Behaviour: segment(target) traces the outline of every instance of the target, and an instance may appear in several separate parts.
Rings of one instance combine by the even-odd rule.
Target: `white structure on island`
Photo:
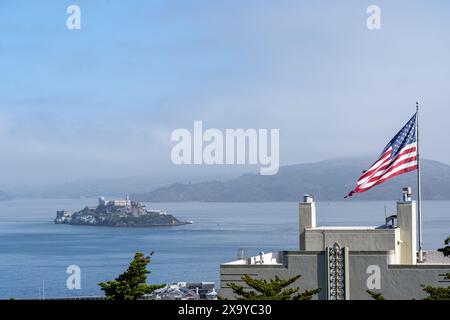
[[[130,199],[128,193],[126,196],[126,199],[122,200],[111,200],[107,202],[103,196],[100,196],[98,199],[98,205],[101,206],[111,205],[117,207],[124,207],[127,209],[131,207],[132,206],[132,202]]]
[[[98,205],[100,206],[104,206],[106,205],[106,201],[104,197],[102,196],[100,196],[98,200],[99,200],[99,201]]]
[[[386,299],[420,299],[426,295],[421,286],[422,284],[436,286],[450,286],[450,280],[445,277],[450,271],[450,259],[437,251],[423,251],[423,262],[418,262],[416,230],[416,203],[411,198],[411,188],[403,188],[403,200],[397,202],[397,214],[386,218],[384,225],[365,227],[338,227],[316,226],[316,205],[312,196],[306,195],[299,205],[299,251],[283,251],[264,254],[250,258],[227,263],[221,265],[221,295],[228,298],[235,298],[227,283],[233,282],[244,285],[241,277],[245,274],[270,279],[277,275],[281,277],[290,277],[301,274],[302,278],[292,285],[304,289],[322,288],[317,299],[371,299],[366,290],[381,292]]]

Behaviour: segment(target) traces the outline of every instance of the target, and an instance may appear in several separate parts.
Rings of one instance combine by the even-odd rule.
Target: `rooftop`
[[[370,226],[323,226],[319,227],[307,228],[309,230],[334,230],[338,231],[347,230],[373,230],[380,229],[380,227]]]
[[[260,255],[244,259],[242,259],[227,263],[224,264],[227,265],[282,265],[280,258],[280,253],[278,252],[273,252],[269,253],[265,253],[267,254],[261,253]]]
[[[430,250],[431,251],[423,251],[424,258],[424,262],[420,264],[450,264],[450,257],[445,257],[443,253],[438,251],[434,251]]]

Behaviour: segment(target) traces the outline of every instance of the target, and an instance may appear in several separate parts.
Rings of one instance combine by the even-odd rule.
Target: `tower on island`
[[[102,196],[100,196],[98,200],[99,204],[100,207],[101,205],[101,207],[106,205],[106,201],[104,197]]]

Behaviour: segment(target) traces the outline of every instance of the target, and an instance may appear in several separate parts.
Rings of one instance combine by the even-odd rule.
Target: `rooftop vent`
[[[303,197],[303,202],[306,203],[312,203],[314,200],[312,195],[307,195],[306,193]]]
[[[237,259],[239,260],[243,260],[245,259],[247,254],[246,255],[246,250],[243,248],[239,248],[237,252]]]
[[[404,187],[402,190],[403,197],[403,201],[408,202],[406,201],[411,201],[411,197],[412,191],[411,187]]]

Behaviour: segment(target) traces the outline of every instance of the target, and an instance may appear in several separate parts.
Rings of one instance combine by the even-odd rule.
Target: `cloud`
[[[416,3],[379,1],[382,12],[382,30],[367,31],[365,7],[359,0],[342,4],[321,1],[310,3],[295,1],[229,1],[225,2],[195,1],[191,2],[165,1],[143,5],[141,1],[108,6],[106,2],[81,4],[84,21],[81,33],[68,33],[53,26],[60,18],[58,9],[47,3],[49,15],[22,19],[13,15],[14,25],[25,23],[14,37],[6,37],[0,41],[1,54],[0,67],[8,77],[2,77],[0,91],[0,141],[4,156],[0,160],[3,181],[13,183],[50,180],[54,181],[110,175],[138,175],[143,172],[157,171],[163,173],[174,169],[170,159],[170,133],[177,128],[192,128],[193,120],[202,120],[205,126],[217,128],[279,128],[281,136],[281,165],[336,157],[378,153],[414,111],[415,100],[420,99],[423,105],[422,136],[424,156],[450,163],[450,151],[441,146],[449,143],[450,129],[446,124],[450,99],[446,94],[450,67],[449,22],[443,11],[437,11],[436,3],[421,5]],[[37,34],[32,31],[35,25],[39,26]],[[3,24],[6,32],[13,28]]]

